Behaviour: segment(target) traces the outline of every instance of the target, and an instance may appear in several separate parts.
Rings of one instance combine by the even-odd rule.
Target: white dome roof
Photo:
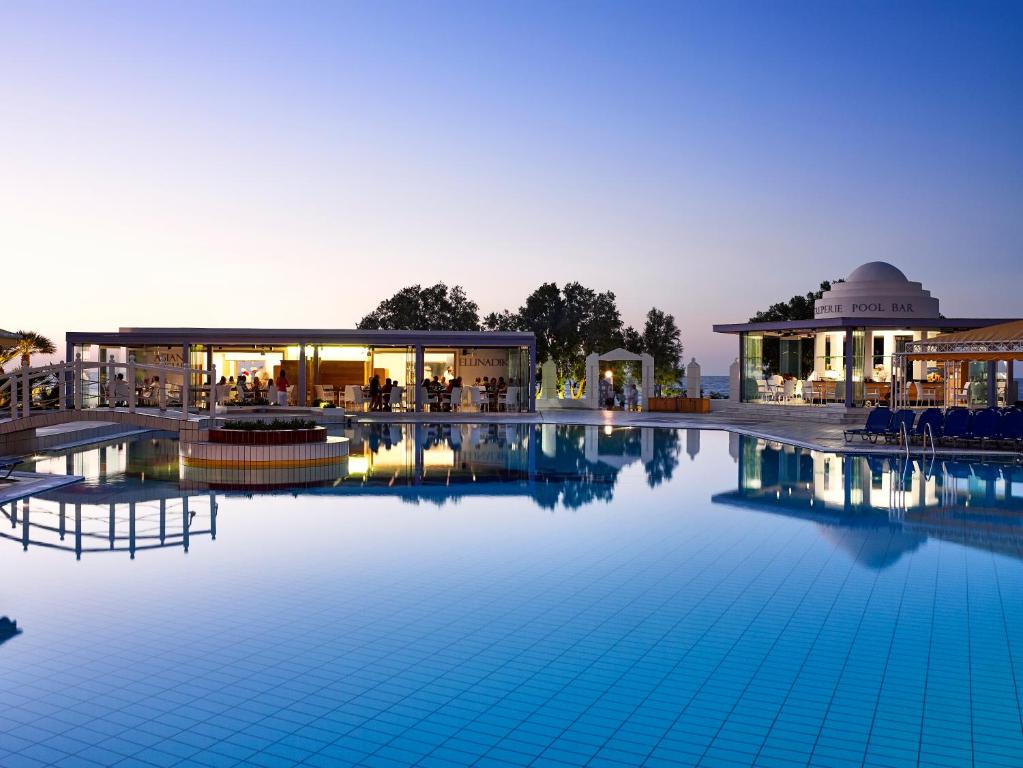
[[[836,283],[815,302],[815,318],[820,319],[857,317],[864,318],[939,318],[938,300],[918,282],[908,280],[902,271],[890,263],[879,261],[864,263],[853,271],[846,281]]]
[[[904,283],[909,281],[903,272],[893,265],[882,261],[872,261],[864,264],[855,269],[848,277],[847,282],[888,282],[893,283],[897,282]]]

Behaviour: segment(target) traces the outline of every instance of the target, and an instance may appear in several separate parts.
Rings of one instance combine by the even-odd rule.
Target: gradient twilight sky
[[[709,374],[726,373],[737,344],[710,331],[711,323],[744,321],[757,309],[877,259],[891,261],[938,296],[947,316],[1023,316],[1023,3],[447,3],[8,3],[0,4],[0,254],[4,263],[0,328],[35,328],[62,342],[65,330],[110,330],[122,325],[223,325],[253,327],[350,327],[383,297],[413,282],[462,284],[485,311],[517,307],[541,281],[573,281],[615,291],[627,322],[639,325],[651,304],[677,316],[687,349]]]

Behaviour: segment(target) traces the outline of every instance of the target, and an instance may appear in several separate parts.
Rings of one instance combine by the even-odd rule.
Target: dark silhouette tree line
[[[585,355],[621,347],[637,353],[650,353],[654,359],[657,384],[676,383],[682,374],[683,343],[674,316],[655,307],[648,312],[642,330],[624,324],[613,291],[598,292],[575,281],[559,286],[555,283],[544,283],[527,296],[523,304],[517,309],[489,313],[481,318],[478,305],[469,298],[461,286],[450,288],[442,282],[432,286],[413,285],[402,289],[381,303],[357,323],[360,329],[490,331],[528,331],[536,335],[538,363],[553,358],[561,375],[583,378]]]

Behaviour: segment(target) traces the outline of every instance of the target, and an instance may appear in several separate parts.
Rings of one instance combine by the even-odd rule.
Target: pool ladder
[[[932,428],[930,423],[926,423],[925,428],[922,434],[921,457],[921,465],[926,457],[928,440],[930,437],[931,457],[931,466],[934,462],[936,457],[936,444]],[[905,458],[908,464],[910,458],[910,441],[907,428],[905,422],[900,422],[901,441],[905,450]]]

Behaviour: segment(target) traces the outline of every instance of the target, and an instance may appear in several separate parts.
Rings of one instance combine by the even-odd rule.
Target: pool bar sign
[[[905,316],[910,317],[915,316],[914,305],[912,301],[874,301],[870,302],[853,302],[847,305],[839,304],[830,304],[816,303],[815,308],[815,316],[836,316],[841,317],[854,316]]]

